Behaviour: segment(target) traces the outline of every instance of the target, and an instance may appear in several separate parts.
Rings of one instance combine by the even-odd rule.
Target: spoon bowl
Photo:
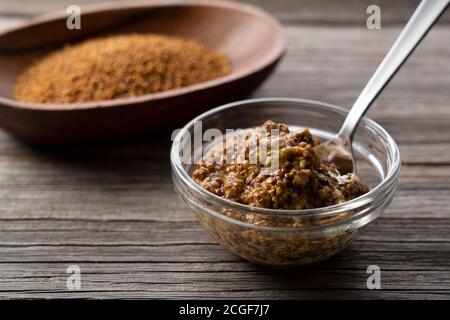
[[[66,26],[67,12],[57,12],[36,18],[7,30],[0,31],[0,127],[23,140],[41,143],[55,143],[126,138],[147,133],[171,131],[196,115],[210,108],[248,95],[270,74],[287,49],[280,24],[272,17],[258,8],[244,4],[214,0],[210,1],[192,0],[185,1],[171,0],[116,4],[106,4],[82,7],[81,30],[69,30]],[[231,61],[232,71],[229,75],[205,82],[177,89],[132,98],[68,104],[49,104],[27,103],[13,99],[13,90],[17,76],[35,60],[67,43],[75,43],[94,37],[125,33],[155,33],[178,36],[196,40],[213,49],[227,55]]]
[[[350,140],[339,137],[341,136],[337,136],[323,143],[318,144],[314,148],[317,153],[322,159],[330,164],[335,165],[340,174],[344,175],[348,173],[352,173],[356,174],[356,166],[353,157],[352,144]]]

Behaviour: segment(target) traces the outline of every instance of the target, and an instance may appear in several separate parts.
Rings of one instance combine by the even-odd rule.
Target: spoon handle
[[[421,41],[449,4],[450,0],[422,0],[414,13],[388,53],[354,104],[345,121],[338,135],[338,136],[347,140],[351,141],[356,127],[361,118],[384,88]]]

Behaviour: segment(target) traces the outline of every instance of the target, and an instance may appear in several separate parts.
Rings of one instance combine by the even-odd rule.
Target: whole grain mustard
[[[205,189],[217,195],[236,202],[262,208],[296,210],[311,209],[329,206],[345,202],[369,192],[367,185],[360,181],[359,177],[351,173],[342,176],[333,163],[324,162],[315,151],[313,147],[321,142],[314,138],[308,129],[290,132],[288,125],[267,121],[262,126],[249,129],[235,134],[234,139],[226,139],[225,144],[212,146],[196,166],[192,174],[193,179]],[[260,160],[258,155],[252,157],[252,153],[259,152],[263,146],[267,151],[269,156],[275,151],[279,164],[275,170],[267,170],[270,163],[266,161],[250,162],[251,158]],[[236,148],[237,135],[243,136],[244,147]],[[271,150],[273,139],[277,140],[277,150]],[[275,129],[279,133],[272,137],[271,133]],[[251,141],[257,141],[252,148]]]

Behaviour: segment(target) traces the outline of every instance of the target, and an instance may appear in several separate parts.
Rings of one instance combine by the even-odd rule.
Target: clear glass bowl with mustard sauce
[[[202,155],[202,151],[212,142],[202,141],[194,144],[192,138],[212,128],[217,129],[224,133],[228,129],[245,129],[259,126],[267,120],[286,124],[293,130],[309,128],[313,135],[325,141],[333,136],[339,129],[347,113],[345,109],[320,102],[298,99],[266,98],[241,101],[215,108],[195,118],[179,131],[174,140],[171,151],[172,176],[175,188],[188,207],[192,209],[200,223],[219,243],[232,252],[250,261],[260,264],[279,267],[299,266],[320,261],[332,256],[349,246],[358,235],[360,229],[378,217],[392,201],[397,185],[400,168],[400,157],[398,148],[394,140],[382,127],[372,120],[364,118],[357,129],[353,145],[357,174],[370,188],[368,193],[346,202],[326,207],[301,210],[291,210],[259,208],[232,201],[214,194],[202,188],[190,177]],[[191,154],[191,161],[186,161],[186,153]],[[201,128],[197,125],[201,122]]]

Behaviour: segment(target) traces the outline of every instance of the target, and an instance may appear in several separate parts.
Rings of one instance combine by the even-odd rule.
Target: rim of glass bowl
[[[269,98],[262,98],[242,100],[217,107],[210,110],[198,116],[185,125],[177,134],[174,139],[171,149],[171,157],[172,168],[184,184],[202,198],[206,200],[213,199],[222,204],[228,208],[234,208],[238,210],[250,211],[255,213],[276,216],[289,216],[316,217],[321,218],[340,214],[347,211],[356,209],[378,200],[383,200],[383,195],[389,194],[388,191],[396,181],[399,174],[400,166],[400,156],[398,146],[392,137],[377,122],[365,117],[360,122],[367,124],[387,143],[388,151],[393,160],[390,168],[381,182],[367,193],[359,197],[343,203],[325,207],[310,209],[296,210],[274,209],[260,208],[232,201],[214,194],[206,190],[196,183],[184,169],[178,151],[182,135],[188,132],[188,128],[192,127],[196,121],[200,121],[225,110],[240,107],[247,104],[272,102],[307,104],[314,106],[323,107],[339,112],[348,113],[346,109],[330,104],[318,101],[298,98],[280,98],[273,97]],[[381,205],[385,201],[379,201]]]

